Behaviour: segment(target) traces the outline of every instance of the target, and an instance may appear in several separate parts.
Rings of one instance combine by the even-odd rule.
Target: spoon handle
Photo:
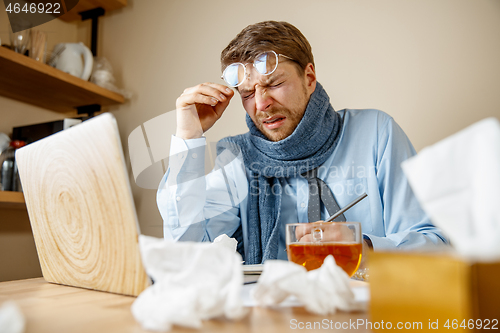
[[[364,193],[363,194],[350,203],[342,209],[328,218],[325,222],[330,222],[334,220],[334,219],[342,214],[348,210],[362,200],[368,196],[366,195],[368,194]]]

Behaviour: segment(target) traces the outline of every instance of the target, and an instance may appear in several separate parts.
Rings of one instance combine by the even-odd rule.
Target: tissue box
[[[372,325],[391,325],[393,329],[404,326],[405,330],[424,331],[451,331],[455,332],[476,331],[483,329],[500,329],[500,262],[485,263],[473,262],[467,262],[451,254],[425,254],[394,252],[375,252],[370,254],[369,264],[370,268],[370,287],[371,295],[370,312]]]

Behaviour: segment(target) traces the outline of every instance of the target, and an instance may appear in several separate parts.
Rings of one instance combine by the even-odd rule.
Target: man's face
[[[280,141],[291,135],[299,123],[303,116],[310,97],[315,88],[315,78],[314,69],[310,63],[305,71],[300,70],[301,74],[298,73],[297,69],[292,61],[282,61],[272,75],[261,75],[254,69],[252,65],[247,65],[247,71],[250,70],[250,78],[246,80],[238,87],[244,108],[258,129],[271,141]]]

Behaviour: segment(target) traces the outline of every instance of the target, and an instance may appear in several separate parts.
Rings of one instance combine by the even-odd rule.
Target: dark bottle
[[[15,160],[15,150],[25,145],[25,141],[15,140],[10,143],[10,145],[5,151],[1,153],[0,158],[0,190],[5,191],[22,191],[20,184],[19,177]]]

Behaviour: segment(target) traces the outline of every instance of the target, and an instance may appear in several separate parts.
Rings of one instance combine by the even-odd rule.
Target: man
[[[176,102],[177,132],[172,141],[169,169],[160,183],[157,197],[159,209],[164,220],[166,239],[198,241],[210,241],[224,233],[239,240],[238,249],[247,264],[257,264],[269,259],[286,259],[285,244],[285,224],[324,220],[366,191],[368,197],[339,217],[337,221],[358,221],[362,224],[364,248],[383,249],[403,248],[408,249],[435,247],[447,243],[446,238],[430,222],[414,197],[400,166],[401,162],[416,153],[402,129],[387,114],[376,110],[333,110],[327,94],[317,81],[311,47],[300,31],[289,23],[269,21],[247,26],[221,53],[223,77],[228,85],[237,89],[247,114],[248,133],[223,139],[218,143],[216,169],[204,178],[204,152],[205,140],[202,136],[223,114],[235,93],[227,86],[214,83],[205,83],[186,89]]]

